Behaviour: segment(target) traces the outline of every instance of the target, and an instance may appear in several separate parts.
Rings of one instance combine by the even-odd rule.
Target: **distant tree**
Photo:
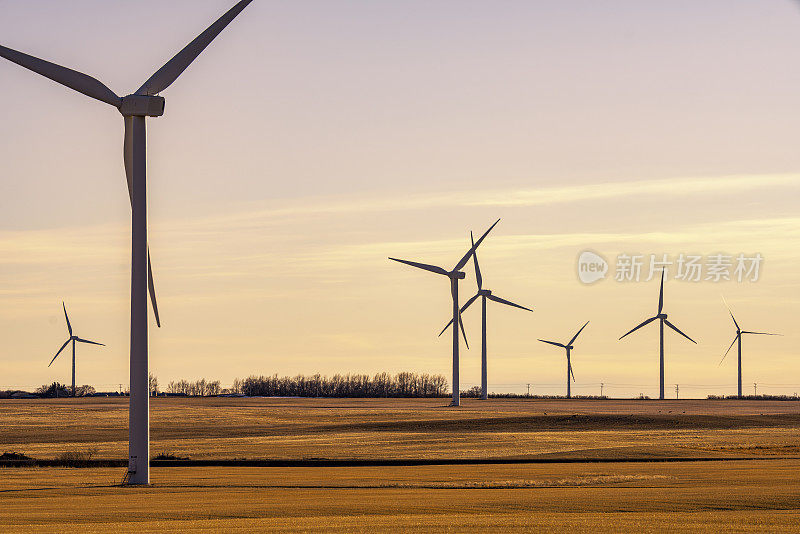
[[[43,397],[53,398],[58,397],[66,397],[71,395],[71,389],[64,385],[54,381],[51,385],[43,385],[36,389],[35,393]]]
[[[157,377],[153,373],[149,373],[148,378],[148,389],[150,393],[150,396],[157,396],[159,391],[157,386],[159,386]]]
[[[230,387],[230,392],[234,394],[241,394],[242,392],[242,381],[238,378],[236,378],[233,382],[231,389]]]
[[[482,391],[480,386],[474,386],[465,391],[461,391],[460,395],[463,397],[472,398],[476,398],[481,397]]]
[[[76,387],[76,396],[80,397],[94,395],[96,392],[95,388],[89,385],[84,385]]]

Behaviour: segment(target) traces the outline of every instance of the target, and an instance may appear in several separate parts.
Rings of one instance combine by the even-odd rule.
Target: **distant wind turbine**
[[[745,331],[741,330],[730,308],[723,298],[723,300],[730,314],[736,329],[736,334],[731,344],[725,353],[719,365],[721,365],[727,355],[730,351],[734,344],[738,342],[738,384],[737,395],[740,399],[742,396],[742,335],[748,334],[755,335],[762,335],[779,336],[782,334],[769,333],[763,332]]]
[[[541,342],[564,348],[566,350],[567,366],[567,376],[566,385],[567,383],[566,397],[571,399],[571,385],[570,376],[574,382],[574,373],[571,364],[571,352],[574,347],[573,344],[582,331],[589,323],[588,320],[566,344],[562,344],[557,342],[538,339]]]
[[[482,297],[482,340],[481,363],[481,398],[485,400],[488,399],[487,371],[487,332],[486,307],[487,299],[496,302],[529,311],[530,309],[493,295],[491,290],[483,289],[483,282],[476,251],[474,251],[473,258],[478,292],[459,309],[462,314],[478,297]],[[452,318],[438,335],[441,336],[453,322]],[[472,232],[470,232],[471,241],[474,248],[474,240]]]
[[[664,327],[665,324],[676,332],[690,341],[696,344],[694,340],[680,330],[667,320],[667,314],[662,313],[663,307],[663,299],[664,277],[665,272],[662,268],[662,273],[659,296],[658,311],[657,315],[646,320],[619,338],[620,340],[637,330],[657,319],[660,321],[660,358],[659,362],[660,368],[660,390],[659,399],[662,400],[665,398],[664,391]]]
[[[146,139],[145,118],[163,116],[166,100],[158,94],[168,88],[213,40],[252,0],[241,0],[157,71],[134,94],[120,97],[100,81],[90,76],[5,47],[0,46],[0,56],[76,91],[117,108],[124,118],[124,162],[132,211],[131,327],[130,356],[129,464],[128,484],[149,484],[149,411],[147,294],[149,290],[157,322],[159,321],[148,251],[147,226]],[[223,102],[208,102],[203,112],[207,114],[220,112],[225,107]]]
[[[459,341],[458,330],[455,326],[457,324],[461,327],[463,335],[466,337],[463,331],[463,323],[461,322],[460,311],[458,301],[458,281],[465,278],[465,273],[460,271],[468,261],[470,257],[493,228],[500,222],[499,218],[472,246],[456,265],[453,269],[449,271],[441,267],[389,257],[389,259],[395,261],[448,277],[450,281],[452,301],[452,313],[453,317],[451,322],[454,326],[453,330],[453,363],[452,406],[460,406],[459,373]]]
[[[66,311],[65,305],[62,301],[62,305],[69,334],[70,337],[66,340],[48,365],[49,368],[55,360],[68,344],[72,343],[72,396],[76,397],[76,351],[75,346],[77,342],[96,345],[105,346],[104,344],[83,339],[75,335]]]

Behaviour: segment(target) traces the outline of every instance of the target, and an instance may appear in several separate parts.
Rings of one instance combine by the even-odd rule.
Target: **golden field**
[[[492,400],[465,400],[462,408],[447,408],[445,399],[324,399],[158,398],[152,400],[152,453],[167,452],[196,459],[231,458],[266,459],[515,458],[521,463],[406,467],[155,467],[150,488],[119,488],[124,469],[0,468],[0,531],[49,531],[70,526],[80,531],[299,530],[327,529],[344,531],[393,530],[542,529],[656,531],[683,529],[697,531],[788,531],[800,529],[800,403],[774,401]],[[0,452],[18,451],[37,458],[54,458],[65,452],[97,449],[97,458],[126,458],[127,398],[0,401]],[[720,461],[653,462],[644,460],[679,457]],[[524,463],[539,459],[570,460],[574,463]]]

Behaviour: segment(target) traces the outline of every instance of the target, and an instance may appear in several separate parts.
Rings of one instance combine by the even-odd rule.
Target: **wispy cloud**
[[[689,177],[669,179],[621,182],[612,182],[555,188],[535,189],[507,191],[500,194],[483,193],[480,200],[476,200],[467,205],[496,206],[531,206],[557,204],[604,199],[657,196],[662,197],[680,197],[694,195],[726,193],[734,194],[763,189],[779,187],[800,188],[800,174],[772,174],[770,175],[739,175],[712,177]]]
[[[390,193],[379,196],[364,196],[357,198],[306,198],[300,201],[289,202],[271,209],[244,211],[235,215],[216,217],[214,222],[238,225],[254,224],[258,220],[275,219],[313,215],[421,210],[436,208],[461,207],[510,207],[541,206],[583,202],[604,199],[619,199],[657,196],[661,198],[717,194],[734,194],[774,188],[800,188],[800,174],[754,174],[710,177],[684,177],[654,180],[609,182],[561,187],[484,189],[454,193],[436,192],[425,194],[398,195]]]

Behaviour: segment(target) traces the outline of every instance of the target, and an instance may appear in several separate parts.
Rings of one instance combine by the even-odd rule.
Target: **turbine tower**
[[[453,269],[449,271],[441,267],[389,257],[389,259],[441,275],[446,276],[450,279],[452,302],[452,314],[453,318],[451,322],[454,326],[453,331],[453,353],[452,372],[453,378],[452,391],[452,406],[460,406],[459,373],[459,343],[458,328],[455,327],[456,323],[461,327],[462,333],[466,339],[463,329],[458,301],[458,281],[465,278],[465,273],[460,271],[468,261],[470,257],[493,228],[500,222],[499,218],[472,246],[456,265]]]
[[[120,97],[100,81],[90,76],[5,47],[0,46],[0,56],[85,95],[117,108],[124,119],[124,162],[132,211],[131,325],[130,356],[129,464],[128,484],[149,484],[149,414],[147,296],[149,290],[157,322],[158,318],[148,250],[147,227],[146,142],[145,117],[158,117],[164,114],[165,99],[158,94],[167,89],[212,41],[252,0],[241,0],[150,77],[135,93]]]
[[[68,317],[64,302],[61,303],[64,311],[69,337],[60,348],[48,365],[49,368],[55,360],[68,344],[72,343],[72,396],[76,397],[76,351],[75,346],[77,342],[96,345],[105,346],[104,344],[84,339],[74,335],[72,326]]]
[[[566,350],[567,366],[567,377],[566,381],[567,387],[566,394],[566,398],[571,398],[571,387],[570,376],[573,382],[575,379],[571,364],[571,352],[574,347],[573,344],[582,331],[589,323],[588,320],[571,339],[567,344],[562,344],[557,342],[538,339],[541,342],[564,348]]]
[[[737,350],[738,354],[738,368],[737,397],[742,399],[742,335],[748,334],[755,335],[762,335],[779,336],[782,334],[768,333],[764,332],[744,331],[740,328],[729,306],[725,303],[736,329],[736,334],[731,344],[725,353],[719,365],[721,365],[727,355],[730,351],[734,344],[738,342]]]
[[[660,338],[659,351],[660,356],[659,360],[660,378],[660,387],[659,400],[665,399],[664,390],[664,326],[666,324],[670,328],[693,343],[697,343],[692,339],[667,320],[667,313],[662,313],[663,307],[663,296],[664,278],[665,270],[662,269],[658,307],[657,315],[646,320],[619,338],[620,340],[637,330],[657,319],[660,321]]]
[[[477,288],[477,293],[466,302],[460,309],[461,314],[479,297],[481,297],[482,305],[482,336],[481,365],[481,399],[485,400],[488,399],[487,371],[487,315],[486,313],[487,299],[496,302],[509,306],[531,311],[530,309],[493,295],[492,291],[487,289],[483,289],[483,282],[476,251],[472,255],[475,269]],[[441,336],[453,322],[452,318],[438,335]],[[474,247],[474,240],[472,232],[470,232],[471,241]]]

